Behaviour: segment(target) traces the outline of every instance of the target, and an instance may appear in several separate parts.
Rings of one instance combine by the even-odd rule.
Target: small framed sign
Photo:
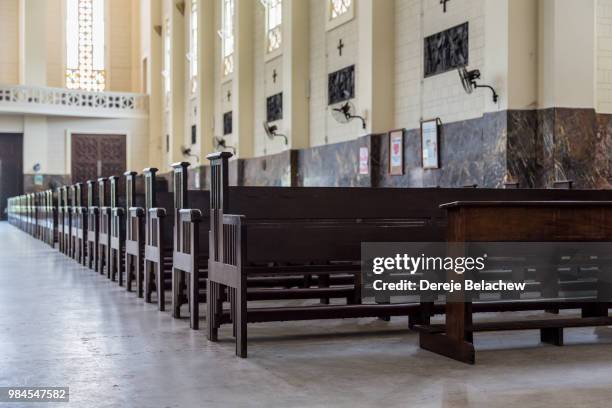
[[[425,169],[437,169],[440,167],[439,156],[439,133],[441,122],[439,118],[434,118],[436,119],[426,120],[421,122],[421,139],[422,167]]]
[[[403,129],[398,129],[389,132],[389,175],[403,175]]]
[[[369,174],[369,151],[368,147],[360,147],[359,152],[359,174],[361,175],[365,175]]]

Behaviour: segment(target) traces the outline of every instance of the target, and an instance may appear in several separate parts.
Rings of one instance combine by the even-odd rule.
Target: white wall
[[[356,81],[359,82],[358,49],[358,31],[357,16],[359,12],[358,1],[355,5],[355,16],[352,20],[326,31],[326,3],[318,0],[311,0],[310,21],[310,136],[310,145],[315,146],[349,140],[362,135],[361,123],[356,119],[347,124],[339,124],[332,118],[328,104],[328,74],[351,65],[355,64]],[[352,101],[356,108],[357,113],[362,113],[359,104],[358,84],[355,85],[355,97]],[[340,56],[337,48],[340,38],[344,46]]]
[[[69,133],[127,134],[127,168],[139,171],[150,166],[148,158],[148,119],[96,119],[56,116],[0,115],[0,132],[8,132],[23,133],[24,163],[24,172],[31,173],[32,166],[38,162],[41,166],[41,173],[48,174],[70,174],[69,147]]]
[[[19,81],[19,0],[2,0],[0,3],[0,39],[1,43],[0,50],[0,84],[17,84]]]
[[[447,3],[447,12],[443,13],[442,7],[437,1],[419,0],[396,0],[396,60],[395,85],[396,127],[418,128],[420,120],[440,117],[446,123],[482,116],[484,109],[483,91],[474,92],[471,96],[464,93],[455,70],[423,79],[423,46],[425,37],[468,21],[469,25],[469,69],[480,69],[485,76],[484,63],[484,0],[454,0]]]
[[[612,113],[612,0],[598,0],[597,9],[597,104],[598,111],[604,113]]]

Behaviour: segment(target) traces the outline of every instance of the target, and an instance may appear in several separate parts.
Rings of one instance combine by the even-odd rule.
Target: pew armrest
[[[150,217],[155,218],[161,218],[166,217],[166,210],[163,208],[159,208],[155,207],[157,208],[150,208],[148,211]]]
[[[179,214],[181,222],[185,222],[194,223],[200,222],[202,219],[202,212],[198,209],[181,209],[180,211],[179,209]]]
[[[111,209],[111,214],[114,216],[118,216],[122,217],[125,213],[125,210],[121,207],[114,207],[112,208]]]
[[[131,217],[135,217],[140,218],[144,217],[144,209],[140,207],[130,207],[128,210],[129,216]]]

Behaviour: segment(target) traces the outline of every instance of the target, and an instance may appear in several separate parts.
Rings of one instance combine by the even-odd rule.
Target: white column
[[[46,50],[46,20],[47,2],[36,0],[20,0],[20,83],[26,85],[45,86],[47,81],[46,74],[47,57]]]
[[[162,32],[155,31],[162,27],[162,0],[140,1],[142,17],[142,27],[141,32],[144,38],[142,40],[142,56],[146,56],[147,60],[146,75],[146,87],[143,91],[149,93],[149,133],[150,137],[149,146],[149,161],[150,165],[158,168],[163,169],[162,150],[165,147],[163,137],[162,124],[163,106],[162,85],[163,81],[161,73],[162,71]],[[139,171],[142,169],[134,169]]]
[[[308,92],[309,70],[309,18],[310,2],[290,0],[283,2],[282,30],[283,46],[283,126],[288,136],[290,148],[296,149],[309,147],[309,109]]]
[[[186,50],[185,45],[185,18],[176,5],[183,2],[179,0],[170,0],[169,8],[166,15],[170,18],[172,48],[171,49],[171,118],[170,150],[169,155],[170,164],[185,160],[181,150],[184,144],[185,129],[184,126],[185,120],[184,116],[185,102],[184,98],[185,92],[185,54]]]
[[[235,34],[234,69],[232,85],[232,111],[234,140],[238,140],[237,149],[239,157],[244,158],[252,157],[254,152],[254,82],[253,33],[254,8],[255,0],[235,0]]]
[[[492,93],[485,89],[479,89],[485,102],[485,111],[534,108],[537,97],[537,82],[538,2],[531,0],[486,0],[485,5],[485,58],[484,65],[481,70],[482,77],[479,83],[492,86],[499,95],[498,103],[493,102]]]
[[[359,45],[357,72],[357,96],[359,103],[359,114],[366,116],[366,133],[382,133],[394,128],[394,95],[393,82],[395,61],[394,56],[394,1],[360,0],[357,4],[358,31]]]
[[[539,88],[539,108],[558,107],[583,108],[594,108],[596,101],[596,0],[583,0],[579,2],[571,0],[539,0],[539,70],[538,74]]]
[[[47,82],[46,73],[47,60],[46,45],[46,14],[47,2],[34,0],[20,0],[19,7],[19,19],[20,25],[19,29],[20,69],[19,74],[20,84],[34,86],[46,86]],[[46,116],[34,115],[24,115],[23,134],[24,174],[34,174],[32,166],[38,162],[41,166],[41,173],[50,173],[50,166],[57,160],[49,156]]]
[[[206,164],[205,156],[214,151],[213,142],[214,133],[215,95],[215,80],[214,76],[215,66],[215,40],[218,39],[215,28],[215,6],[216,0],[200,0],[198,16],[199,28],[198,34],[199,38],[198,44],[199,48],[198,70],[199,88],[198,92],[200,109],[198,126],[200,134],[200,163]]]

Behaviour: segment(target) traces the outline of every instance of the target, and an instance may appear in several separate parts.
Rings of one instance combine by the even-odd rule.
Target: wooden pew
[[[87,228],[87,207],[84,206],[84,195],[83,184],[79,182],[74,185],[75,204],[73,208],[72,236],[74,259],[82,265],[86,265],[86,252],[87,244],[86,246]]]
[[[434,241],[440,238],[439,227],[433,220],[431,209],[423,208],[419,218],[407,219],[403,214],[402,200],[398,202],[388,189],[324,188],[228,188],[227,161],[230,155],[222,153],[209,156],[211,163],[211,233],[207,309],[208,338],[216,342],[219,325],[232,320],[236,337],[236,354],[246,358],[246,324],[250,322],[356,317],[405,316],[418,313],[418,304],[360,304],[360,250],[362,241],[395,241],[413,229],[422,239]],[[272,289],[266,297],[252,299],[302,299],[326,297],[341,297],[334,291],[339,291],[348,300],[346,305],[254,308],[247,310],[246,303],[249,298],[249,280],[261,277],[296,275],[354,275],[354,285],[348,291],[334,287],[288,289],[280,288]],[[223,293],[227,289],[230,306],[229,317],[222,309]],[[182,210],[186,214],[191,211],[192,217],[198,215],[198,210]],[[236,215],[230,215],[227,209],[231,206]]]
[[[103,275],[106,271],[107,279],[111,279],[111,272],[109,267],[110,241],[111,217],[111,208],[109,204],[107,195],[108,191],[109,179],[105,177],[98,178],[99,217],[98,234],[98,267],[97,272]]]
[[[448,242],[470,242],[612,242],[612,201],[458,201],[441,206],[448,211]],[[540,330],[541,342],[563,345],[563,327],[612,326],[612,319],[608,315],[609,299],[596,303],[597,298],[581,302],[554,300],[550,301],[526,300],[508,303],[516,308],[507,310],[548,310],[560,308],[583,308],[583,318],[505,321],[501,322],[473,323],[472,315],[480,306],[487,307],[486,303],[477,305],[459,298],[452,298],[446,305],[446,323],[442,325],[432,325],[428,323],[419,326],[421,348],[464,362],[473,364],[475,360],[475,351],[473,343],[473,333],[483,331],[524,330]],[[463,275],[455,275],[454,280],[459,281],[463,280]],[[609,284],[598,281],[609,292]],[[608,199],[609,193],[601,191],[601,196]],[[489,306],[489,310],[501,310]]]
[[[111,189],[111,217],[110,222],[111,226],[110,231],[109,266],[111,276],[113,281],[117,279],[119,286],[123,286],[123,282],[125,266],[124,262],[125,258],[125,212],[126,214],[125,200],[120,199],[121,195],[119,185],[120,178],[116,176],[110,177]]]
[[[199,302],[206,302],[206,287],[208,252],[208,236],[209,224],[206,219],[202,221],[190,218],[191,212],[180,214],[181,210],[192,206],[196,208],[206,208],[210,200],[209,192],[200,190],[188,190],[188,162],[181,162],[173,164],[174,203],[172,220],[174,226],[173,237],[172,280],[172,314],[173,318],[180,318],[180,306],[188,301],[190,313],[190,327],[197,330],[199,323]],[[199,231],[192,231],[195,227]]]
[[[47,197],[47,191],[42,191],[37,194],[39,194],[39,208],[38,231],[38,239],[44,242],[47,242],[46,235],[47,237],[47,220],[48,216]]]
[[[126,180],[126,215],[125,238],[125,259],[126,291],[132,291],[132,283],[136,280],[138,297],[143,297],[143,282],[144,278],[143,271],[144,247],[145,238],[144,223],[144,196],[142,196],[142,202],[136,202],[136,172],[131,171],[124,173]],[[121,274],[120,273],[119,282],[121,286]]]
[[[71,216],[71,223],[70,228],[68,233],[69,237],[69,246],[70,250],[67,255],[72,258],[76,260],[77,256],[77,251],[76,247],[77,241],[77,230],[79,229],[77,225],[78,223],[76,211],[78,206],[78,202],[76,184],[68,186],[68,194],[70,206]]]
[[[158,307],[160,311],[165,310],[165,289],[171,289],[172,267],[173,222],[172,218],[168,219],[168,213],[173,216],[173,197],[172,193],[158,191],[156,179],[157,168],[145,168],[144,172],[145,184],[145,240],[144,273],[144,298],[146,303],[151,303],[151,294],[156,290]]]
[[[246,322],[324,318],[409,315],[415,323],[423,318],[423,311],[413,305],[349,305],[335,305],[320,310],[320,306],[293,308],[282,307],[264,309],[247,307],[249,280],[262,274],[291,273],[320,274],[343,269],[335,262],[340,261],[359,264],[361,242],[439,242],[445,240],[446,213],[437,206],[453,197],[490,200],[521,200],[539,198],[554,200],[565,200],[573,198],[612,199],[612,191],[544,190],[522,189],[448,189],[288,188],[275,190],[270,188],[227,188],[227,154],[211,155],[211,235],[207,308],[208,337],[215,341],[219,324],[233,320],[237,337],[237,355],[246,356]],[[479,305],[479,310],[515,310],[520,307],[536,310],[545,306],[501,301],[496,303]],[[222,298],[226,286],[229,295],[230,317],[222,309]],[[263,262],[274,262],[282,267],[273,268],[254,266]],[[241,190],[243,195],[238,202],[231,200]],[[192,211],[192,217],[199,214],[193,210],[184,210],[180,213]],[[434,308],[432,312],[441,312],[444,308]],[[227,209],[231,205],[233,215],[229,215]],[[305,243],[298,247],[295,242]]]
[[[60,189],[61,199],[61,233],[61,240],[60,249],[64,254],[69,255],[71,251],[70,240],[70,235],[72,219],[72,208],[69,199],[68,187],[63,185]]]
[[[63,221],[64,215],[63,194],[62,187],[56,188],[56,196],[58,212],[57,238],[58,242],[58,248],[61,253],[64,253],[63,227],[64,222]]]
[[[55,242],[57,242],[57,222],[58,208],[56,204],[57,203],[54,197],[54,191],[50,188],[47,192],[47,242],[51,247],[55,247]]]
[[[206,285],[209,250],[209,217],[201,218],[201,211],[208,214],[211,202],[209,193],[205,191],[187,191],[188,163],[178,163],[173,166],[174,170],[173,177],[175,193],[174,251],[173,260],[173,317],[180,318],[180,306],[188,300],[190,313],[190,325],[192,329],[199,329],[199,302],[206,302]],[[338,274],[330,278],[328,274],[302,275],[298,273],[279,276],[264,276],[249,278],[248,283],[250,288],[247,295],[249,300],[300,299],[321,297],[322,301],[326,301],[330,298],[347,298],[354,303],[361,293],[355,291],[354,274]],[[232,188],[235,202],[241,202],[241,195],[247,190]],[[266,191],[283,191],[283,188],[271,188]],[[198,208],[195,212],[184,207]],[[182,292],[187,287],[187,296]],[[317,288],[311,289],[314,284]]]
[[[46,191],[42,191],[37,193],[38,197],[38,203],[37,232],[37,238],[42,241],[45,241],[45,233],[47,213],[46,200]]]
[[[44,216],[44,208],[43,203],[42,196],[40,192],[33,193],[34,201],[35,212],[34,219],[35,217],[34,224],[35,224],[34,229],[34,237],[41,240],[42,234],[42,227]]]
[[[87,247],[86,251],[87,261],[86,265],[91,269],[98,271],[99,255],[99,207],[95,204],[100,204],[98,201],[98,195],[96,191],[96,182],[93,180],[87,180],[87,188]]]

